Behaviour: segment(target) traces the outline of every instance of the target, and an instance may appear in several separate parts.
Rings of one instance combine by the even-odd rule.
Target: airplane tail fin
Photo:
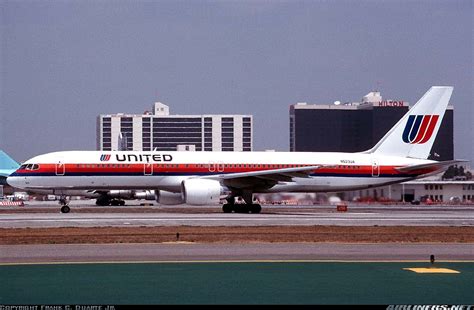
[[[452,93],[454,87],[442,86],[432,86],[424,95],[378,143],[370,150],[367,153],[422,159],[427,159],[429,155],[443,118],[444,114]]]
[[[19,166],[20,165],[7,154],[4,151],[0,150],[0,169],[17,169]]]

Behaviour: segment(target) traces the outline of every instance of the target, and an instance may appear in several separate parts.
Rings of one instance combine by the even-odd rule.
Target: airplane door
[[[56,164],[56,165],[55,169],[56,173],[57,176],[61,176],[65,175],[65,164],[60,161]]]
[[[209,162],[208,167],[209,172],[215,172],[216,170],[216,164],[212,162]]]
[[[153,173],[153,164],[151,163],[145,163],[144,166],[144,175],[152,175]]]
[[[375,159],[372,159],[372,177],[378,177],[380,173],[380,165],[379,167],[377,159],[373,158]]]
[[[221,162],[219,162],[217,168],[218,172],[223,172],[224,170],[224,164]]]

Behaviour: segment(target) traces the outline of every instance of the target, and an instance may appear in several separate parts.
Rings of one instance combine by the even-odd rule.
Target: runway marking
[[[40,214],[30,215],[4,214],[0,215],[0,228],[77,227],[99,227],[103,226],[114,227],[149,226],[179,226],[183,225],[198,226],[213,226],[217,225],[238,226],[253,226],[260,225],[269,226],[282,225],[289,226],[335,225],[344,226],[348,225],[359,226],[376,225],[391,226],[395,225],[404,226],[431,226],[429,225],[468,227],[474,226],[474,218],[473,213],[465,214],[459,214],[447,211],[443,212],[436,211],[429,213],[402,214],[354,212],[346,213],[324,213],[312,214],[304,212],[295,214],[261,214],[256,216],[232,214],[189,214],[177,215],[173,213],[139,215],[135,213],[111,214],[84,214],[78,213],[66,214]]]
[[[33,265],[57,265],[80,264],[190,264],[229,263],[427,263],[427,260],[185,260],[181,261],[177,260],[173,261],[165,260],[161,261],[157,260],[155,261],[81,261],[75,261],[67,262],[69,261],[47,262],[0,262],[0,266]],[[474,260],[439,260],[440,263],[474,263]],[[429,268],[403,268],[404,270],[417,269],[431,269]],[[437,268],[441,270],[445,268]]]
[[[447,274],[458,274],[461,272],[452,269],[444,268],[403,268],[403,270],[406,270],[411,271],[417,273],[427,273],[431,274],[436,273],[436,274],[440,273]]]

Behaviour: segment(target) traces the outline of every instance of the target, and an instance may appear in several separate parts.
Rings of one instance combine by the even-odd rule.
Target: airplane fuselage
[[[421,171],[406,173],[399,172],[396,168],[419,164],[432,163],[434,161],[400,157],[378,156],[362,153],[320,153],[298,152],[112,152],[90,151],[68,151],[44,154],[33,158],[26,162],[8,178],[8,182],[16,187],[44,193],[48,191],[55,194],[61,194],[71,190],[108,190],[121,189],[162,190],[180,193],[182,181],[191,178],[216,175],[220,175],[311,166],[320,166],[306,176],[293,178],[287,182],[281,180],[269,187],[269,181],[262,178],[261,185],[254,186],[253,192],[327,192],[362,189],[400,182],[416,178],[420,175],[432,172],[428,168]],[[230,183],[239,182],[239,178]],[[244,178],[240,181],[245,182]]]

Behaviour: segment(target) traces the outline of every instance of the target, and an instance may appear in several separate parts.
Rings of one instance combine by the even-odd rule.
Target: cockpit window
[[[25,165],[23,165],[19,168],[21,169],[32,170],[39,170],[39,165],[37,164],[29,164]]]
[[[26,169],[27,166],[28,165],[24,164],[20,166],[19,169],[19,170],[23,170]]]

